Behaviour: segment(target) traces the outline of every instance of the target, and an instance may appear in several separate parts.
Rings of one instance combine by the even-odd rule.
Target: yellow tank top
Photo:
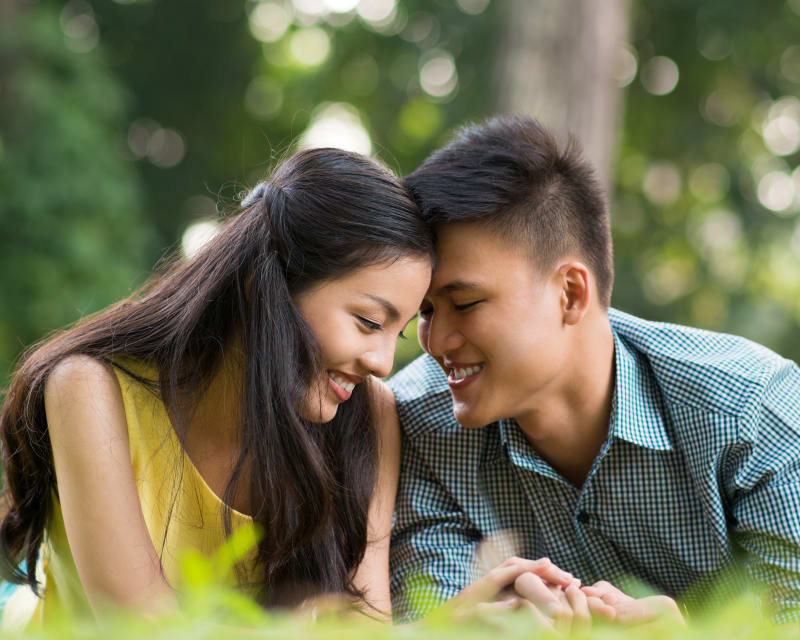
[[[131,460],[142,510],[153,545],[161,559],[164,573],[170,585],[177,586],[180,573],[179,563],[182,550],[195,549],[206,555],[212,554],[225,540],[222,518],[223,502],[208,486],[183,450],[162,402],[157,394],[118,368],[113,367],[121,388],[127,423]],[[59,609],[79,615],[90,613],[89,604],[69,548],[59,503],[53,496],[53,516],[47,526],[42,556],[45,580],[44,597],[38,604],[34,620],[45,621]],[[157,380],[157,374],[155,370],[129,358],[116,360],[124,368],[146,379]],[[252,518],[233,509],[231,519],[233,530],[252,522]],[[252,565],[244,562],[247,582],[254,581]]]

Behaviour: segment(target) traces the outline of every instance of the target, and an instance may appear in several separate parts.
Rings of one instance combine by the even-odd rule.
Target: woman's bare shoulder
[[[105,415],[124,416],[123,401],[118,381],[109,363],[90,356],[78,354],[67,356],[55,365],[48,376],[45,386],[44,396],[48,425],[51,430],[66,421],[62,419],[68,416],[73,419],[68,421],[73,428],[75,420],[81,421],[98,412]],[[120,427],[127,426],[121,423]]]
[[[45,388],[45,394],[69,392],[79,392],[88,385],[117,386],[117,381],[110,364],[94,357],[82,354],[73,354],[62,359],[55,365],[48,376]]]

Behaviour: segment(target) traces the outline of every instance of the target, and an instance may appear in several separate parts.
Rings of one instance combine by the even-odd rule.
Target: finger
[[[568,601],[565,592],[561,587],[548,585],[548,588],[553,595],[556,596],[559,602],[559,609],[555,609],[551,612],[553,619],[555,631],[565,634],[569,634],[573,624],[573,610]]]
[[[562,605],[558,597],[553,593],[539,576],[530,572],[526,572],[517,577],[514,583],[515,590],[521,596],[526,599],[542,611],[543,613],[552,618],[562,614]]]
[[[483,577],[464,589],[451,601],[454,605],[458,605],[488,601],[493,601],[501,591],[513,584],[516,578],[526,570],[518,564],[512,563],[501,565],[491,570]]]
[[[514,566],[518,567],[522,571],[530,571],[538,575],[550,583],[566,586],[576,579],[571,573],[560,568],[549,559],[545,557],[534,560],[517,557],[509,557],[500,567]]]
[[[616,608],[617,620],[626,625],[632,625],[650,622],[660,619],[685,623],[676,602],[667,596],[651,596],[621,603]]]
[[[586,595],[577,586],[571,585],[564,591],[568,603],[572,610],[573,614],[573,630],[588,630],[591,626],[591,614]]]
[[[520,602],[520,610],[525,611],[540,625],[544,628],[552,630],[554,627],[553,621],[538,609],[534,604],[527,600],[523,599]]]
[[[587,597],[594,597],[602,599],[608,605],[614,606],[623,600],[623,598],[629,598],[627,596],[607,583],[596,583],[595,585],[582,587],[582,590]]]
[[[607,620],[611,621],[616,619],[616,610],[611,606],[607,604],[599,597],[587,596],[587,604],[592,615],[596,617],[601,617]]]
[[[517,609],[520,605],[520,601],[519,598],[514,597],[512,598],[507,598],[494,602],[487,602],[479,603],[474,607],[474,611],[482,615],[486,615],[499,612]]]

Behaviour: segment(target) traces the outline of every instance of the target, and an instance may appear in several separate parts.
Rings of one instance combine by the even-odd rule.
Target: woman
[[[364,157],[331,148],[297,152],[243,202],[243,208],[196,257],[175,263],[135,295],[49,339],[27,353],[15,374],[0,415],[8,510],[0,527],[6,578],[40,591],[39,619],[56,609],[97,613],[110,603],[153,613],[175,605],[179,550],[189,546],[210,554],[230,532],[250,521],[264,533],[254,553],[237,567],[237,583],[267,605],[292,605],[319,593],[346,593],[380,611],[389,611],[388,541],[399,460],[399,435],[390,395],[377,379],[390,373],[396,339],[416,311],[431,277],[432,239],[408,196],[392,174]],[[37,564],[44,567],[45,585],[36,583]]]

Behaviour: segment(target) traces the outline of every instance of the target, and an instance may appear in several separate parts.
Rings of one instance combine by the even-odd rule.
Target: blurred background
[[[800,351],[800,0],[625,0],[69,0],[0,0],[0,384],[4,384],[22,348],[53,330],[125,296],[143,282],[164,251],[177,246],[188,254],[213,233],[218,216],[295,144],[338,146],[374,155],[399,174],[410,172],[460,124],[500,112],[524,112],[580,139],[610,194],[617,274],[613,306],[643,316],[745,335],[799,361]],[[410,360],[419,350],[415,338],[400,344],[398,366]]]

